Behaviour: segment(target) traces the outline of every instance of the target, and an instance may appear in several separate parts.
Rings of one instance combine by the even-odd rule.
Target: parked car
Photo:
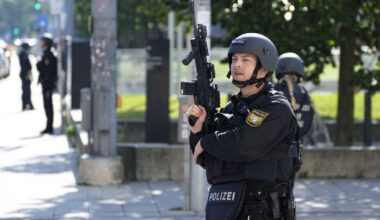
[[[10,65],[9,58],[6,54],[6,51],[2,48],[0,48],[0,78],[3,78],[9,76],[10,70]]]

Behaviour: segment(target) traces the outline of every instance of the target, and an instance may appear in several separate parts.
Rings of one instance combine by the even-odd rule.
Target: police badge
[[[251,126],[253,127],[257,127],[260,126],[265,119],[269,114],[269,113],[258,110],[257,109],[253,109],[249,114],[246,119],[246,123]]]

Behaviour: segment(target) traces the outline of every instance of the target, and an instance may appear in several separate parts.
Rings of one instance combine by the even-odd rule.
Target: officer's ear
[[[257,75],[257,79],[265,78],[269,73],[265,68],[261,67],[258,72]]]

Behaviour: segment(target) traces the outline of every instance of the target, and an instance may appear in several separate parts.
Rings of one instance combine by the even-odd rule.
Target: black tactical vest
[[[205,164],[207,179],[210,184],[215,184],[225,182],[249,179],[267,182],[275,182],[278,177],[278,167],[281,166],[286,167],[283,169],[288,169],[289,175],[290,177],[292,158],[296,155],[291,155],[288,150],[286,151],[281,149],[288,149],[294,140],[284,140],[275,147],[263,157],[252,162],[228,162],[219,160],[209,154],[205,153]],[[288,102],[284,96],[280,95],[280,93],[272,89],[264,91],[258,98],[256,98],[261,100],[253,102],[261,106],[254,105],[254,107],[237,96],[231,97],[231,101],[217,114],[216,121],[217,130],[223,132],[245,124],[246,117],[253,108],[263,108],[267,105],[280,102]]]

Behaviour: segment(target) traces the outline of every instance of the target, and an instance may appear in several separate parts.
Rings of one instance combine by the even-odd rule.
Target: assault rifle
[[[212,132],[213,123],[217,109],[220,105],[220,95],[217,84],[212,83],[215,77],[214,65],[206,60],[208,55],[209,55],[207,43],[207,29],[205,25],[196,23],[196,16],[194,8],[194,0],[190,0],[189,3],[192,14],[192,20],[194,36],[191,40],[191,52],[181,61],[185,65],[190,64],[192,60],[195,60],[196,70],[196,78],[191,82],[181,82],[181,95],[194,95],[194,104],[203,106],[206,110],[207,116],[203,126],[206,133]],[[197,117],[189,116],[189,124],[192,126],[197,122]]]

